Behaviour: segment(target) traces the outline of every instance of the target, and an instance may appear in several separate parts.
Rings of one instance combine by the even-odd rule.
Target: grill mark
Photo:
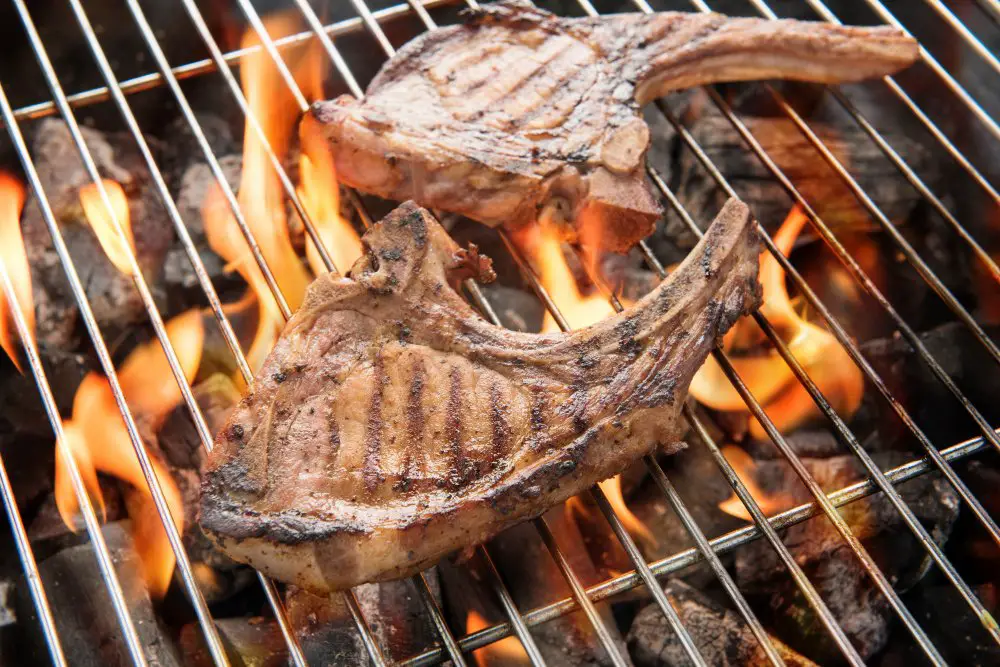
[[[532,448],[538,448],[541,444],[543,431],[545,427],[545,419],[546,399],[544,393],[540,391],[533,392],[529,423],[530,429],[529,441]]]
[[[445,414],[446,418],[445,429],[446,452],[450,458],[446,483],[451,489],[457,489],[466,483],[468,462],[461,443],[462,429],[462,391],[461,376],[458,368],[453,368],[450,375],[450,390]]]
[[[362,472],[363,481],[367,490],[371,493],[384,478],[380,469],[380,465],[384,419],[382,414],[384,389],[387,382],[381,351],[376,354],[374,365],[374,385],[369,410],[365,436],[365,453]]]
[[[495,464],[505,455],[509,447],[511,436],[511,429],[507,419],[508,405],[503,399],[497,384],[495,383],[490,385],[490,411],[492,430],[492,440],[491,459]]]
[[[407,423],[406,448],[401,483],[402,490],[408,490],[412,481],[416,477],[423,462],[423,444],[426,421],[423,406],[423,396],[425,387],[426,373],[422,360],[418,358],[414,363],[408,397],[406,412]]]
[[[508,98],[514,94],[530,80],[536,77],[537,74],[545,69],[552,61],[560,56],[575,43],[571,41],[563,45],[554,52],[545,60],[541,62],[534,68],[525,73],[519,80],[515,81],[507,91],[500,93],[499,98],[489,100],[490,104],[494,103],[500,99]],[[471,95],[486,85],[495,81],[496,77],[492,76],[487,76],[486,78],[476,81],[472,81],[470,85],[457,92],[462,96]],[[487,59],[490,54],[486,57],[475,63],[470,63],[465,66],[469,67]]]

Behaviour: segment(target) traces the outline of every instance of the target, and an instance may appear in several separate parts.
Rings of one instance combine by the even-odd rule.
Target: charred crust
[[[280,384],[284,382],[287,378],[287,374],[283,371],[279,371],[272,375],[272,379],[275,383]]]
[[[228,431],[230,439],[237,441],[241,441],[245,435],[245,431],[244,427],[240,424],[236,423],[231,426]]]
[[[203,495],[199,522],[205,530],[219,540],[231,539],[239,541],[250,539],[262,539],[266,542],[291,546],[323,540],[335,535],[353,535],[360,536],[371,533],[372,529],[359,523],[345,521],[341,518],[332,520],[307,514],[294,509],[262,513],[233,502],[222,500],[215,496]]]
[[[384,260],[389,261],[399,261],[402,257],[402,251],[393,247],[392,249],[385,249],[379,252],[379,256]]]

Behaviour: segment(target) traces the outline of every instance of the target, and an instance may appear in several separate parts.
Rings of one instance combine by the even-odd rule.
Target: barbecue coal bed
[[[921,41],[920,62],[900,75],[844,88],[770,83],[714,86],[670,96],[644,110],[654,136],[646,173],[668,210],[653,236],[626,255],[607,255],[545,238],[523,239],[443,215],[451,235],[493,257],[499,278],[489,286],[466,283],[469,301],[493,323],[529,331],[576,327],[612,313],[654,286],[687,252],[729,195],[751,205],[765,235],[765,308],[715,351],[685,407],[687,449],[671,457],[652,456],[569,503],[405,581],[365,586],[326,599],[277,583],[228,560],[200,535],[195,518],[199,465],[280,324],[296,308],[303,275],[347,268],[359,250],[357,236],[395,204],[333,186],[335,175],[293,139],[296,120],[312,100],[361,94],[382,63],[412,36],[455,21],[476,1],[184,0],[99,2],[13,0],[1,9],[5,54],[0,61],[0,257],[4,313],[0,333],[7,354],[0,369],[0,490],[11,529],[0,548],[0,662],[14,664],[714,665],[719,664],[994,664],[1000,659],[998,514],[1000,258],[999,4],[993,0],[612,1],[564,0],[537,4],[565,16],[680,10],[900,27]]]

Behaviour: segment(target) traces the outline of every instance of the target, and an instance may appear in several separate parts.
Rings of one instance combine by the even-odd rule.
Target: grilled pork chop
[[[914,62],[919,50],[915,41],[891,27],[859,28],[789,20],[768,20],[685,13],[623,14],[594,18],[560,18],[520,1],[494,3],[472,12],[466,24],[437,29],[414,39],[384,66],[361,101],[349,96],[315,105],[301,127],[302,133],[324,135],[332,144],[339,177],[350,186],[395,200],[412,199],[425,206],[457,212],[491,226],[518,226],[545,216],[572,223],[569,230],[587,225],[603,238],[587,237],[604,248],[623,251],[650,232],[662,212],[645,179],[643,168],[650,135],[639,108],[670,91],[710,82],[781,78],[831,83],[853,81],[892,73]]]
[[[678,414],[690,381],[718,337],[759,302],[758,241],[746,205],[731,199],[686,261],[654,291],[626,311],[593,326],[563,334],[526,334],[499,328],[482,320],[450,286],[470,261],[426,211],[411,203],[403,204],[364,236],[365,254],[346,277],[323,275],[311,285],[302,308],[291,318],[249,391],[217,438],[202,485],[200,525],[231,556],[278,578],[320,592],[412,574],[454,550],[481,542],[612,475],[657,446],[678,448]]]

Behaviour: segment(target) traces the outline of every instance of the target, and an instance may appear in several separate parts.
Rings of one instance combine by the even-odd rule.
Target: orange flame
[[[769,517],[794,505],[794,499],[786,493],[768,493],[757,484],[755,474],[757,466],[755,461],[741,448],[727,445],[722,448],[722,452],[764,514]],[[752,521],[752,517],[740,499],[735,494],[718,505],[719,509],[732,516],[748,521]]]
[[[564,257],[558,233],[551,224],[541,223],[525,233],[532,235],[525,244],[538,272],[539,280],[571,328],[581,328],[599,321],[615,313],[608,299],[599,293],[584,295],[579,289],[572,272]],[[600,482],[600,486],[617,514],[631,535],[648,546],[656,546],[656,540],[647,527],[628,509],[622,493],[620,475]],[[567,512],[588,516],[589,512],[581,499],[574,497],[566,502]],[[541,332],[559,331],[559,327],[552,315],[546,312]],[[585,259],[591,263],[594,259],[589,256]],[[591,269],[597,268],[592,262]]]
[[[291,242],[281,181],[272,166],[264,146],[248,119],[245,129],[243,168],[238,196],[240,209],[267,265],[291,310],[298,309],[310,280],[309,272],[295,251]],[[251,288],[247,296],[230,309],[245,310],[258,301],[259,315],[256,334],[246,353],[251,368],[257,370],[274,344],[284,322],[280,309],[218,185],[212,184],[201,210],[210,247],[246,280]],[[333,160],[328,147],[317,141],[304,141],[300,158],[300,185],[297,192],[335,264],[342,269],[348,268],[361,253],[360,241],[350,224],[339,216],[339,194]],[[262,48],[244,60],[241,66],[242,85],[252,113],[261,122],[261,128],[276,156],[283,160],[287,154],[299,109],[277,67]],[[313,41],[300,50],[284,52],[285,63],[308,99],[322,98],[323,56],[318,43]],[[275,39],[294,33],[299,29],[299,23],[290,12],[270,16],[264,21],[268,34]],[[315,274],[325,273],[326,269],[311,239],[307,239],[306,252],[309,264]],[[249,29],[242,38],[244,49],[260,43],[257,34]]]
[[[24,204],[25,194],[23,186],[16,178],[5,172],[0,172],[0,270],[6,271],[12,285],[15,299],[32,335],[34,334],[35,322],[31,277],[20,226],[20,215]],[[23,372],[17,350],[17,336],[5,291],[0,288],[0,344],[19,370]]]
[[[473,652],[474,661],[480,667],[486,667],[494,661],[506,664],[519,663],[528,664],[527,655],[519,642],[515,637],[511,636],[488,645]],[[470,610],[467,615],[466,626],[466,635],[484,629],[490,625],[476,610]]]
[[[79,196],[85,217],[96,235],[100,244],[106,255],[119,271],[125,274],[132,274],[132,264],[129,258],[136,253],[127,198],[120,184],[110,179],[102,179],[102,183],[111,205],[110,213],[101,196],[96,182],[80,187]]]
[[[760,311],[783,336],[790,350],[839,414],[848,419],[858,409],[863,393],[863,377],[840,343],[826,330],[805,320],[796,311],[786,289],[784,271],[773,256],[764,251],[759,265],[764,300]],[[818,408],[777,351],[772,349],[765,354],[732,358],[735,369],[778,428],[786,433],[819,414]],[[691,382],[690,394],[705,405],[723,411],[748,411],[746,405],[714,359],[710,356]],[[787,256],[807,219],[806,215],[796,206],[791,211],[774,238],[776,246]],[[739,320],[724,339],[723,348],[729,350],[762,340],[763,334],[751,319]],[[749,434],[758,439],[766,438],[766,433],[757,421],[751,421]]]
[[[63,453],[74,456],[89,496],[103,513],[104,500],[98,485],[97,472],[108,474],[128,482],[144,494],[144,499],[131,509],[132,537],[141,562],[144,579],[150,594],[156,598],[162,597],[169,586],[175,562],[175,557],[158,516],[157,511],[124,422],[106,377],[92,372],[85,377],[75,394],[71,419],[64,423],[64,438],[58,443]],[[120,368],[118,376],[127,403],[137,419],[155,429],[181,399],[181,393],[158,341],[153,340],[135,349]],[[200,312],[192,310],[170,320],[166,325],[167,334],[189,383],[194,378],[200,363],[204,337],[204,330]],[[78,529],[74,518],[80,507],[60,455],[56,461],[55,482],[55,498],[62,520],[73,530]],[[156,458],[150,457],[153,469],[165,496],[175,527],[182,532],[184,523],[184,508],[179,490],[170,474]]]

